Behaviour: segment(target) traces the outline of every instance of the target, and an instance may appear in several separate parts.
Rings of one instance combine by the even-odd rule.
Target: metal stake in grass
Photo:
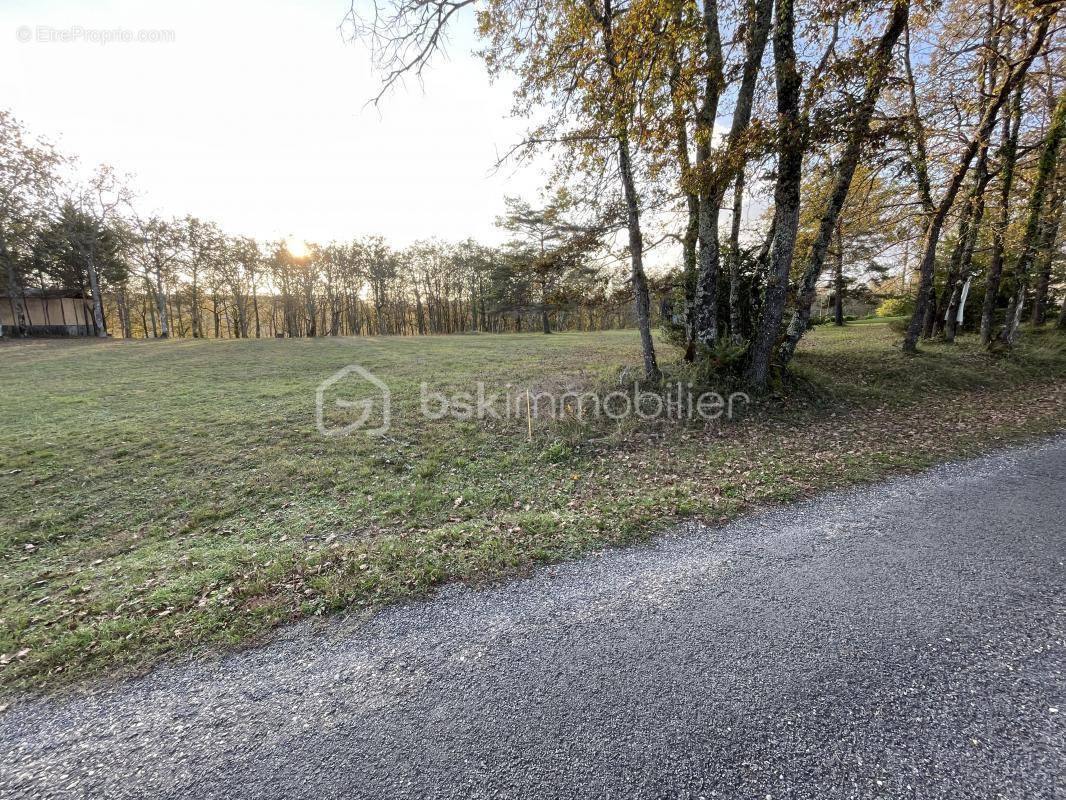
[[[527,441],[532,441],[532,424],[530,406],[530,392],[528,386],[526,390],[527,410]]]

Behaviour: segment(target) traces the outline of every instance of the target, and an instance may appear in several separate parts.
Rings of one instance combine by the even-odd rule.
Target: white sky
[[[534,196],[544,179],[536,168],[492,170],[498,156],[521,138],[524,122],[510,119],[510,85],[490,86],[480,59],[470,56],[472,19],[463,19],[449,46],[450,60],[437,62],[421,88],[415,83],[388,96],[378,110],[364,105],[379,87],[365,48],[343,42],[338,27],[348,7],[347,0],[179,0],[5,0],[0,6],[0,105],[10,108],[34,133],[45,136],[89,167],[105,161],[121,172],[133,172],[139,210],[211,218],[229,232],[267,238],[287,235],[321,242],[377,233],[399,247],[420,238],[502,240],[493,220],[503,211],[503,194]],[[60,29],[164,29],[174,31],[173,43],[39,41],[39,26]]]

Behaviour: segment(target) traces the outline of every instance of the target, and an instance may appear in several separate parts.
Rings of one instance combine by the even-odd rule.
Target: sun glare
[[[304,258],[310,253],[305,242],[302,240],[293,239],[291,237],[287,239],[285,244],[286,248],[291,255],[296,258]]]

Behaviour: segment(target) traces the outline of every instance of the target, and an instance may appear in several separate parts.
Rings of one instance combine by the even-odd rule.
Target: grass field
[[[5,399],[0,410],[0,660],[3,691],[48,690],[84,677],[136,671],[172,653],[244,643],[287,620],[415,596],[444,581],[489,579],[523,572],[533,565],[639,539],[681,519],[725,520],[757,506],[915,468],[1066,427],[1066,338],[1052,333],[1030,335],[1010,358],[987,356],[964,338],[957,347],[931,346],[919,357],[903,357],[887,324],[813,331],[797,359],[798,385],[786,396],[768,397],[733,424],[537,422],[529,442],[525,417],[488,422],[430,421],[418,414],[420,381],[443,391],[467,389],[478,379],[497,389],[609,385],[623,366],[640,363],[635,332],[430,338],[209,341],[40,341],[0,344]],[[322,437],[314,425],[315,387],[335,370],[355,361],[386,380],[393,393],[393,426],[384,436]]]

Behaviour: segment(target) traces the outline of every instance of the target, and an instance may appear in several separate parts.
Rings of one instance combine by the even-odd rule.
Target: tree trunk
[[[705,36],[704,41],[707,60],[707,75],[703,100],[697,120],[697,171],[701,182],[699,204],[699,271],[697,280],[695,325],[697,342],[712,346],[718,339],[718,308],[717,287],[720,252],[717,227],[719,210],[724,194],[746,162],[745,135],[750,125],[756,83],[772,20],[772,0],[755,0],[747,5],[748,16],[751,22],[745,44],[745,57],[730,130],[720,168],[713,170],[711,164],[713,130],[720,95],[724,88],[723,66],[716,0],[705,0],[704,9]]]
[[[426,335],[426,330],[423,306],[421,295],[416,285],[415,289],[416,311],[416,327],[418,335]]]
[[[974,171],[974,185],[960,218],[957,243],[952,255],[945,292],[948,297],[942,325],[945,343],[954,344],[957,332],[959,312],[970,283],[972,259],[985,211],[985,192],[991,176],[988,170],[988,142],[984,141],[979,149]],[[995,0],[988,0],[986,20],[985,55],[979,64],[977,80],[982,114],[986,106],[989,86],[994,84],[996,65],[996,50],[999,37],[999,19],[1003,12],[997,13]]]
[[[795,22],[793,0],[777,0],[774,21],[773,43],[778,122],[777,143],[778,158],[774,197],[775,205],[772,254],[761,321],[751,346],[747,380],[755,390],[766,389],[772,352],[779,334],[787,293],[789,274],[798,229],[803,151],[803,138],[800,121],[800,92],[801,78],[797,68],[794,42]]]
[[[925,127],[919,111],[911,60],[911,45],[909,20],[905,27],[904,65],[906,74],[909,104],[909,117],[914,147],[913,153],[908,147],[911,164],[915,174],[920,203],[928,221],[935,212],[928,166],[927,141]]]
[[[191,332],[193,338],[203,338],[202,322],[199,290],[198,283],[198,271],[194,266],[191,272],[191,295],[190,300]]]
[[[697,262],[696,247],[698,238],[699,210],[698,194],[686,188],[692,180],[686,105],[682,90],[685,84],[683,77],[684,71],[679,50],[676,46],[671,51],[671,68],[670,79],[672,122],[674,130],[674,141],[679,171],[686,202],[687,223],[682,239],[684,314],[686,339],[685,360],[691,362],[694,358],[695,301],[697,277]],[[681,4],[677,4],[674,13],[674,25],[679,29],[683,26]]]
[[[150,296],[154,294],[147,272],[145,275],[145,299],[144,303],[147,307],[151,323],[151,334],[153,339],[158,337],[156,304],[150,300]],[[147,339],[147,327],[146,327],[145,335]]]
[[[643,266],[643,241],[640,226],[640,217],[639,206],[630,158],[628,137],[624,134],[619,137],[619,163],[627,210],[630,257],[635,310],[641,338],[645,378],[650,381],[657,381],[660,376],[650,328],[650,304],[647,281]]]
[[[941,302],[944,298],[943,294],[938,295],[934,284],[930,291],[929,303],[927,309],[926,315],[923,323],[922,338],[926,340],[932,339],[934,331],[936,317],[938,313]]]
[[[108,334],[106,328],[101,291],[97,272],[92,254],[89,254],[86,260],[86,264],[92,298],[93,313],[96,336],[102,338],[106,338]]]
[[[118,314],[123,337],[127,339],[132,338],[132,329],[128,304],[127,288],[124,283],[118,290],[117,295]]]
[[[985,111],[975,135],[966,146],[943,197],[927,227],[923,242],[919,273],[920,277],[916,306],[903,345],[904,352],[916,353],[918,339],[924,319],[933,282],[936,249],[944,221],[968,171],[970,163],[980,145],[990,134],[999,110],[1011,92],[1021,81],[1043,44],[1054,12],[1045,12],[1041,16],[1031,41],[1022,58],[1005,77]]]
[[[627,223],[635,310],[641,338],[645,378],[650,381],[658,381],[661,376],[657,363],[650,326],[650,302],[647,281],[643,265],[643,241],[640,223],[639,201],[631,159],[629,135],[629,119],[630,109],[619,109],[625,112],[618,124],[619,128],[615,133],[618,144],[619,170],[627,211]],[[609,0],[605,0],[603,15],[600,19],[604,48],[603,55],[612,83],[616,99],[622,99],[625,95],[617,69],[617,55],[614,43],[612,7]],[[712,6],[716,0],[706,0]]]
[[[212,294],[211,299],[214,338],[219,339],[221,338],[221,315],[219,309],[219,300],[216,294]]]
[[[706,76],[700,104],[696,118],[696,171],[700,183],[697,209],[698,269],[695,299],[696,308],[694,316],[695,339],[698,344],[713,345],[717,337],[717,308],[716,289],[719,261],[717,185],[710,173],[713,148],[713,131],[721,92],[724,86],[723,63],[717,0],[703,0],[704,33],[703,38]]]
[[[820,221],[818,233],[811,247],[807,265],[799,288],[797,308],[790,322],[786,340],[781,349],[780,357],[783,364],[788,364],[800,339],[806,331],[829,244],[846,200],[863,145],[869,135],[870,124],[882,86],[890,70],[892,52],[907,22],[909,14],[909,0],[902,0],[894,5],[886,29],[879,39],[863,95],[835,172],[834,184],[828,205]]]
[[[1015,270],[1017,277],[1017,285],[1014,301],[1013,315],[1007,318],[1002,337],[1003,341],[1009,345],[1015,341],[1024,307],[1025,296],[1028,288],[1031,267],[1037,252],[1041,218],[1045,205],[1044,200],[1049,182],[1053,180],[1061,141],[1066,131],[1066,91],[1058,100],[1041,153],[1035,178],[1027,206],[1026,225],[1021,245],[1021,252]]]
[[[1022,111],[1022,87],[1020,83],[1014,97],[1011,111],[1004,120],[1004,143],[1001,149],[1001,161],[1000,218],[993,227],[992,252],[990,258],[985,294],[983,303],[980,330],[981,344],[987,346],[991,341],[994,312],[999,296],[1003,267],[1005,238],[1010,221],[1010,195],[1013,183],[1017,152],[1017,147]]]
[[[682,243],[683,253],[685,315],[686,327],[686,342],[685,361],[693,361],[695,353],[695,335],[696,289],[698,273],[696,248],[699,226],[698,197],[688,194],[686,198],[688,219]]]
[[[166,295],[162,277],[160,264],[156,263],[155,278],[156,284],[155,289],[157,310],[160,329],[160,338],[169,338],[170,332],[169,322],[166,303]]]
[[[945,340],[949,339],[946,333],[953,308],[957,310],[957,302],[961,292],[962,279],[961,268],[962,258],[966,248],[974,206],[974,198],[971,194],[961,210],[957,227],[956,242],[952,250],[949,266],[942,297],[944,310],[942,315],[938,314],[934,320],[933,332],[934,336],[941,332],[945,332]]]
[[[987,167],[987,145],[981,149],[975,169],[974,187],[960,217],[957,242],[952,254],[952,259],[945,292],[951,292],[942,323],[945,343],[954,343],[956,337],[959,307],[962,301],[963,288],[969,279],[973,255],[985,208],[984,195],[990,176]]]
[[[1055,253],[1055,247],[1063,213],[1063,196],[1066,191],[1066,186],[1059,186],[1055,192],[1052,198],[1048,215],[1043,226],[1039,248],[1043,261],[1034,298],[1034,306],[1032,320],[1033,326],[1043,326],[1046,321],[1049,288]]]
[[[253,277],[253,281],[251,287],[252,299],[255,327],[255,338],[261,338],[261,325],[257,292]]]
[[[834,279],[834,324],[838,327],[844,327],[844,308],[843,304],[844,298],[845,286],[843,266],[844,261],[843,256],[843,240],[840,228],[838,223],[837,230],[836,267]]]
[[[147,298],[147,292],[142,297],[140,314],[142,323],[142,330],[146,340],[148,337],[149,326],[148,323],[148,313],[151,307]],[[154,315],[153,317],[153,325],[154,323]]]
[[[14,325],[14,335],[20,337],[25,335],[27,325],[25,308],[22,298],[23,292],[14,263],[14,258],[10,255],[4,235],[0,231],[0,257],[4,261],[7,279],[7,287],[9,298],[11,302]]]
[[[742,329],[740,302],[741,286],[741,263],[739,239],[743,206],[743,198],[745,182],[745,174],[743,168],[737,172],[733,201],[729,253],[729,318],[730,338],[733,343],[739,345],[746,339],[745,333]]]
[[[175,294],[176,315],[178,323],[178,328],[176,333],[179,338],[184,337],[186,332],[182,312],[182,306],[180,294]]]

